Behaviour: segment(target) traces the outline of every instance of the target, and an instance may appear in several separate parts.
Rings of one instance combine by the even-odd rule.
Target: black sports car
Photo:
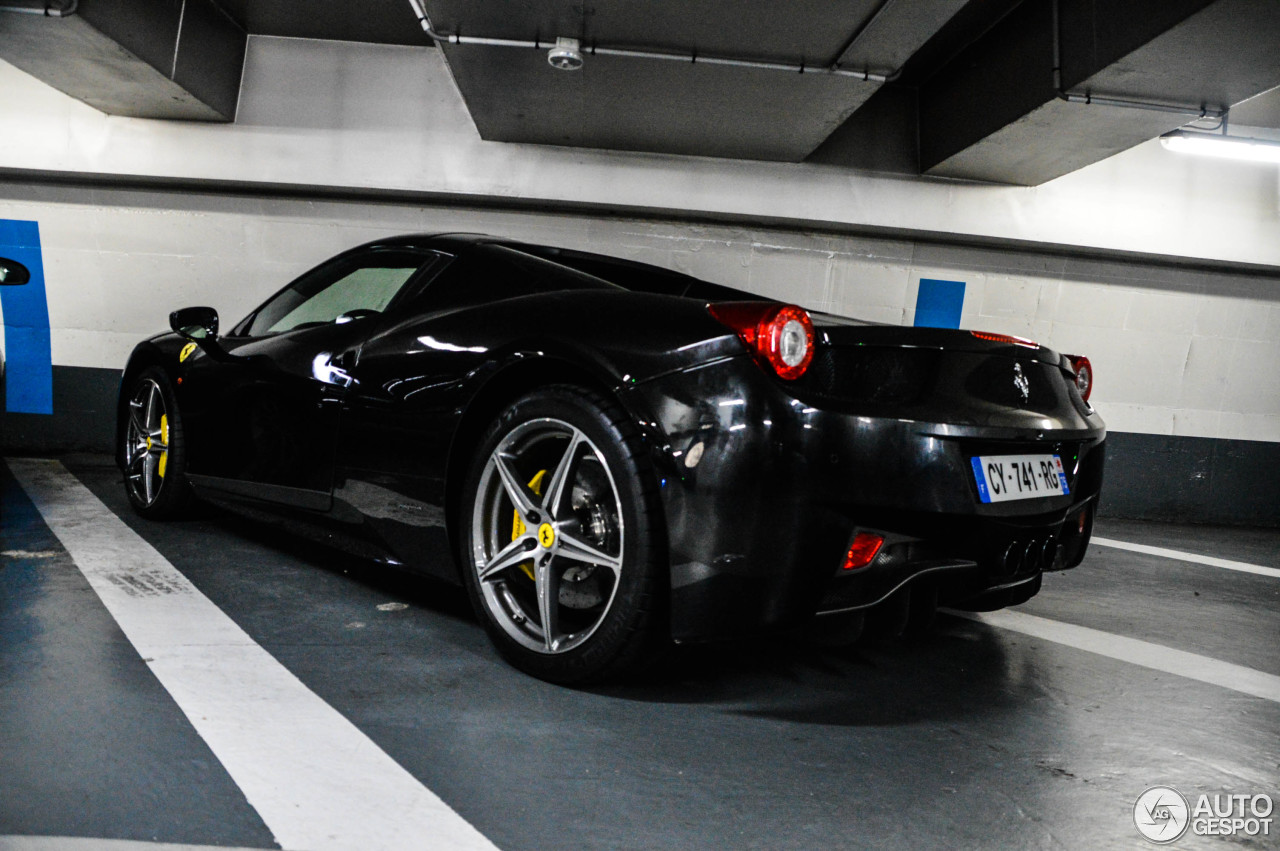
[[[940,602],[977,610],[1024,602],[1039,590],[1042,572],[1073,567],[1085,554],[1102,479],[1105,427],[1087,401],[1091,372],[1087,361],[1001,334],[880,325],[818,314],[643,264],[475,234],[389,238],[348,251],[299,277],[220,337],[216,311],[198,306],[171,314],[172,331],[140,343],[124,371],[118,413],[118,459],[133,508],[148,518],[172,517],[196,497],[272,518],[351,551],[462,583],[499,651],[516,666],[539,677],[566,683],[619,675],[670,642],[724,637],[769,627],[836,623],[846,635],[867,617],[889,623],[930,616]]]

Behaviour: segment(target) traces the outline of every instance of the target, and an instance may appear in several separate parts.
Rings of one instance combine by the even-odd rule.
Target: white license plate
[[[971,459],[980,499],[984,503],[989,503],[1070,494],[1061,459],[1056,455],[1008,455],[1004,456],[979,456]]]

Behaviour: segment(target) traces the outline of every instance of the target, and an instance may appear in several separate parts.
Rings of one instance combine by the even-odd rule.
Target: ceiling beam
[[[235,118],[247,34],[211,0],[83,0],[63,6],[69,14],[59,17],[20,13],[18,4],[0,0],[0,23],[0,58],[59,90],[108,114],[144,118],[231,121]]]
[[[1192,121],[1201,108],[1211,115],[1280,83],[1280,51],[1275,50],[1280,29],[1280,3],[1269,0],[1066,0],[1057,3],[1028,0],[953,58],[921,86],[919,105],[920,165],[926,175],[1030,185],[1039,184],[1105,158]],[[1060,60],[1060,73],[1055,80],[1055,59]]]
[[[705,0],[673,6],[658,16],[645,1],[625,0],[596,9],[554,0],[532,0],[517,9],[449,0],[426,0],[421,6],[439,37],[452,74],[480,134],[486,140],[793,162],[803,160],[912,55],[965,0],[934,0],[924,5],[906,0],[800,0],[784,8],[764,0]],[[546,51],[557,36],[579,39],[584,62],[571,74],[548,67]],[[542,50],[512,48],[511,42],[543,45]]]
[[[901,69],[895,79],[881,87],[817,148],[806,161],[856,169],[916,176],[920,173],[918,120],[918,88],[966,46],[980,37],[1019,4],[1022,0],[967,0],[953,5],[911,4],[907,10],[912,16],[933,15],[932,27],[922,28],[928,35],[926,41],[914,43],[907,55],[895,58],[894,67]],[[875,47],[877,32],[865,33],[843,59],[856,67],[859,59],[855,53]],[[880,30],[902,25],[902,18]]]

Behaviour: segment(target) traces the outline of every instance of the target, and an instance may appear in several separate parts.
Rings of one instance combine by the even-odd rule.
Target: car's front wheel
[[[479,445],[465,488],[466,499],[460,516],[463,571],[471,600],[497,648],[513,665],[535,676],[563,684],[617,677],[655,652],[662,642],[663,530],[655,478],[637,428],[617,405],[600,395],[575,387],[558,385],[533,392],[512,403],[489,428]]]
[[[126,417],[121,433],[126,492],[132,506],[140,515],[153,519],[168,519],[179,515],[187,508],[191,498],[190,490],[183,475],[185,470],[185,445],[181,418],[167,374],[159,367],[150,367],[139,373],[132,381],[128,389]]]

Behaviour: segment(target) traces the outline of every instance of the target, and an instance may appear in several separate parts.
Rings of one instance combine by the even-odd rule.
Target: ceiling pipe
[[[1067,92],[1062,85],[1061,72],[1060,0],[1053,0],[1052,11],[1053,73],[1053,87],[1058,98],[1069,103],[1093,104],[1193,116],[1201,119],[1206,118],[1225,119],[1230,107],[1211,109],[1203,103],[1198,107],[1160,103],[1151,101],[1103,96],[1096,96],[1087,90],[1084,94]]]
[[[885,74],[846,69],[839,66],[839,59],[868,28],[893,0],[886,0],[873,16],[846,45],[834,63],[825,66],[748,60],[704,55],[604,47],[593,45],[581,48],[584,54],[674,61],[805,74],[810,73],[854,78],[868,82],[882,83],[891,82],[901,74],[901,69]],[[544,50],[553,47],[555,42],[504,39],[444,33],[434,30],[420,0],[408,0],[424,32],[436,42],[463,45],[480,45]]]
[[[0,3],[0,12],[11,12],[61,18],[68,17],[75,14],[78,8],[78,0],[69,0],[62,6],[55,6],[46,0],[42,7],[26,6],[14,6]]]

